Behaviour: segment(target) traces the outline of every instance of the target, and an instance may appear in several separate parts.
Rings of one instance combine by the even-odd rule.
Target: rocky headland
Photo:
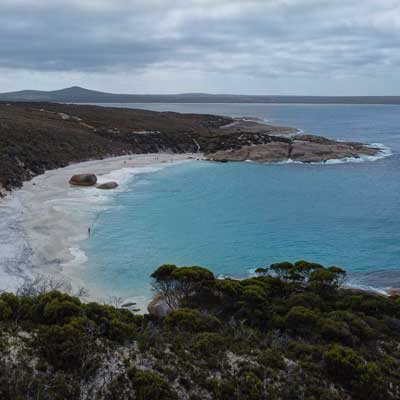
[[[341,142],[310,135],[300,135],[298,129],[268,125],[258,121],[244,118],[238,119],[223,116],[151,111],[83,105],[48,103],[0,102],[0,196],[13,188],[22,186],[22,183],[48,170],[66,166],[77,162],[131,154],[166,153],[203,153],[206,159],[214,161],[239,161],[250,160],[258,162],[274,162],[290,160],[305,162],[321,162],[329,160],[368,155],[375,155],[381,150],[366,146],[360,143]]]
[[[374,156],[379,153],[381,149],[374,147],[370,147],[358,142],[340,142],[322,137],[311,135],[296,135],[288,137],[270,137],[268,142],[260,144],[254,144],[246,145],[238,149],[234,149],[219,151],[215,153],[207,155],[207,159],[214,161],[226,162],[227,161],[252,161],[262,163],[292,161],[305,163],[324,162],[331,160],[336,160],[352,158],[359,158],[362,156]]]

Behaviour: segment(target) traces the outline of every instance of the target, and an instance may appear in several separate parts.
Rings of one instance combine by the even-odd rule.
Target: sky
[[[116,93],[185,93],[189,92],[282,95],[400,95],[400,0],[55,0],[0,0],[0,92],[28,89],[53,90],[76,85],[91,89]]]

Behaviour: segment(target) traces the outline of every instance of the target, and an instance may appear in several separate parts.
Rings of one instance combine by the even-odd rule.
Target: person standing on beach
[[[91,229],[92,228],[88,227],[88,234],[89,238],[91,234]]]

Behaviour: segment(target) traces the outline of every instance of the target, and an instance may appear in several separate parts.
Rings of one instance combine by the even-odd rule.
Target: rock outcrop
[[[96,185],[97,181],[97,178],[95,174],[77,174],[72,176],[69,182],[71,185],[80,186],[92,186]]]
[[[224,151],[219,151],[206,157],[210,160],[223,162],[226,161],[245,161],[249,160],[257,162],[277,162],[287,160],[289,155],[290,145],[289,143],[281,142],[273,142],[265,144],[248,146],[245,146],[239,149],[235,149]]]
[[[148,311],[150,315],[160,318],[162,318],[168,315],[172,310],[160,295],[156,295],[153,299],[148,305]]]
[[[290,160],[304,163],[319,162],[324,162],[335,159],[356,158],[363,156],[375,156],[381,149],[366,146],[361,143],[351,142],[341,142],[317,136],[309,135],[297,135],[289,138],[285,137],[275,137],[273,142],[262,144],[249,145],[236,149],[231,149],[217,152],[207,155],[208,160],[223,162],[230,161],[250,161],[267,163],[270,162],[281,162]]]
[[[104,190],[114,189],[118,187],[118,183],[113,181],[109,182],[103,183],[102,184],[98,184],[96,187],[99,189],[106,189]]]

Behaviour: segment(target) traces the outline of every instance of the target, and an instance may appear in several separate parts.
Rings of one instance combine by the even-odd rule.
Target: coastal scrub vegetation
[[[23,182],[49,170],[66,166],[72,163],[115,156],[164,152],[169,153],[203,153],[207,159],[219,162],[252,160],[259,162],[271,162],[284,161],[289,158],[302,162],[324,162],[330,159],[338,159],[368,155],[375,155],[381,150],[353,142],[338,142],[334,140],[312,135],[298,135],[291,137],[283,135],[298,132],[293,128],[267,125],[259,122],[214,115],[188,114],[70,104],[34,102],[0,102],[0,197],[6,195],[9,191],[22,186]]]
[[[305,261],[276,263],[266,268],[258,268],[254,277],[241,280],[216,278],[211,271],[201,267],[160,266],[152,275],[153,285],[166,316],[154,311],[140,317],[127,309],[95,303],[84,303],[78,298],[54,290],[44,291],[24,290],[18,294],[0,293],[0,399],[156,399],[277,400],[400,399],[400,296],[385,296],[343,287],[346,274],[344,270]]]

